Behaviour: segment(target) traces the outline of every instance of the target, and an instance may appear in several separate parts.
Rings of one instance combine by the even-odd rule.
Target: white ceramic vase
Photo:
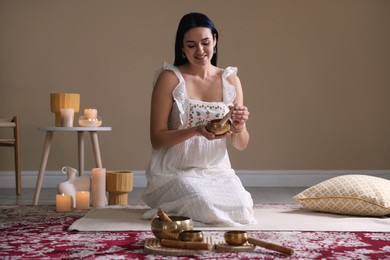
[[[67,175],[67,181],[59,183],[57,189],[59,194],[63,194],[61,193],[67,194],[72,196],[72,204],[75,209],[76,206],[76,195],[77,191],[90,191],[91,187],[91,177],[87,175],[85,175],[78,177],[77,174],[77,170],[71,167],[67,166],[66,166],[62,168],[62,172]]]

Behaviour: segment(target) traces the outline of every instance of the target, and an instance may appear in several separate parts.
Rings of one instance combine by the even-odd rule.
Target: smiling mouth
[[[204,54],[202,55],[196,55],[195,58],[198,59],[202,60],[203,59],[207,57],[208,56]]]

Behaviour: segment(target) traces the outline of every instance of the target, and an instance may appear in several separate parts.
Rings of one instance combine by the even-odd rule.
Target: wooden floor
[[[297,203],[291,198],[306,188],[288,187],[247,187],[246,189],[250,192],[252,196],[255,203]],[[6,189],[0,189],[0,205],[32,205],[34,194],[34,188],[28,188],[22,189],[22,196],[17,196],[14,188]],[[38,205],[55,205],[55,196],[58,191],[54,188],[43,188],[41,191],[39,200]],[[144,188],[134,188],[133,192],[129,193],[129,199],[128,204],[139,204],[143,202],[140,197]]]

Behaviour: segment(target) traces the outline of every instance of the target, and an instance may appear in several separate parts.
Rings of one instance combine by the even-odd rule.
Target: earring
[[[214,47],[213,52],[215,55],[217,52],[216,47]]]
[[[182,58],[185,59],[186,59],[186,56],[184,52],[182,52]]]

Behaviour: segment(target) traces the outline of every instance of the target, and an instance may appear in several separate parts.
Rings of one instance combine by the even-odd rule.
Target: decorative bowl
[[[220,135],[224,134],[228,131],[230,130],[230,121],[228,121],[223,125],[221,126],[219,122],[222,120],[220,119],[214,119],[206,124],[206,129],[211,132],[215,134],[216,135]]]
[[[169,216],[172,221],[173,222],[167,221],[163,221],[158,218],[154,218],[152,221],[151,225],[151,229],[153,233],[157,238],[161,239],[165,239],[178,240],[179,238],[179,233],[183,231],[193,230],[193,222],[191,218],[183,216]]]
[[[97,116],[97,117],[93,119],[89,118],[87,118],[84,116],[80,116],[78,122],[80,126],[87,127],[98,127],[102,125],[102,121],[100,116]]]
[[[178,235],[179,240],[183,241],[196,242],[202,242],[204,238],[203,232],[199,230],[186,230],[188,231],[183,231],[179,233],[179,237]]]
[[[233,246],[240,246],[246,243],[247,242],[248,236],[246,231],[232,230],[234,231],[229,231],[225,232],[224,237],[226,243]]]

